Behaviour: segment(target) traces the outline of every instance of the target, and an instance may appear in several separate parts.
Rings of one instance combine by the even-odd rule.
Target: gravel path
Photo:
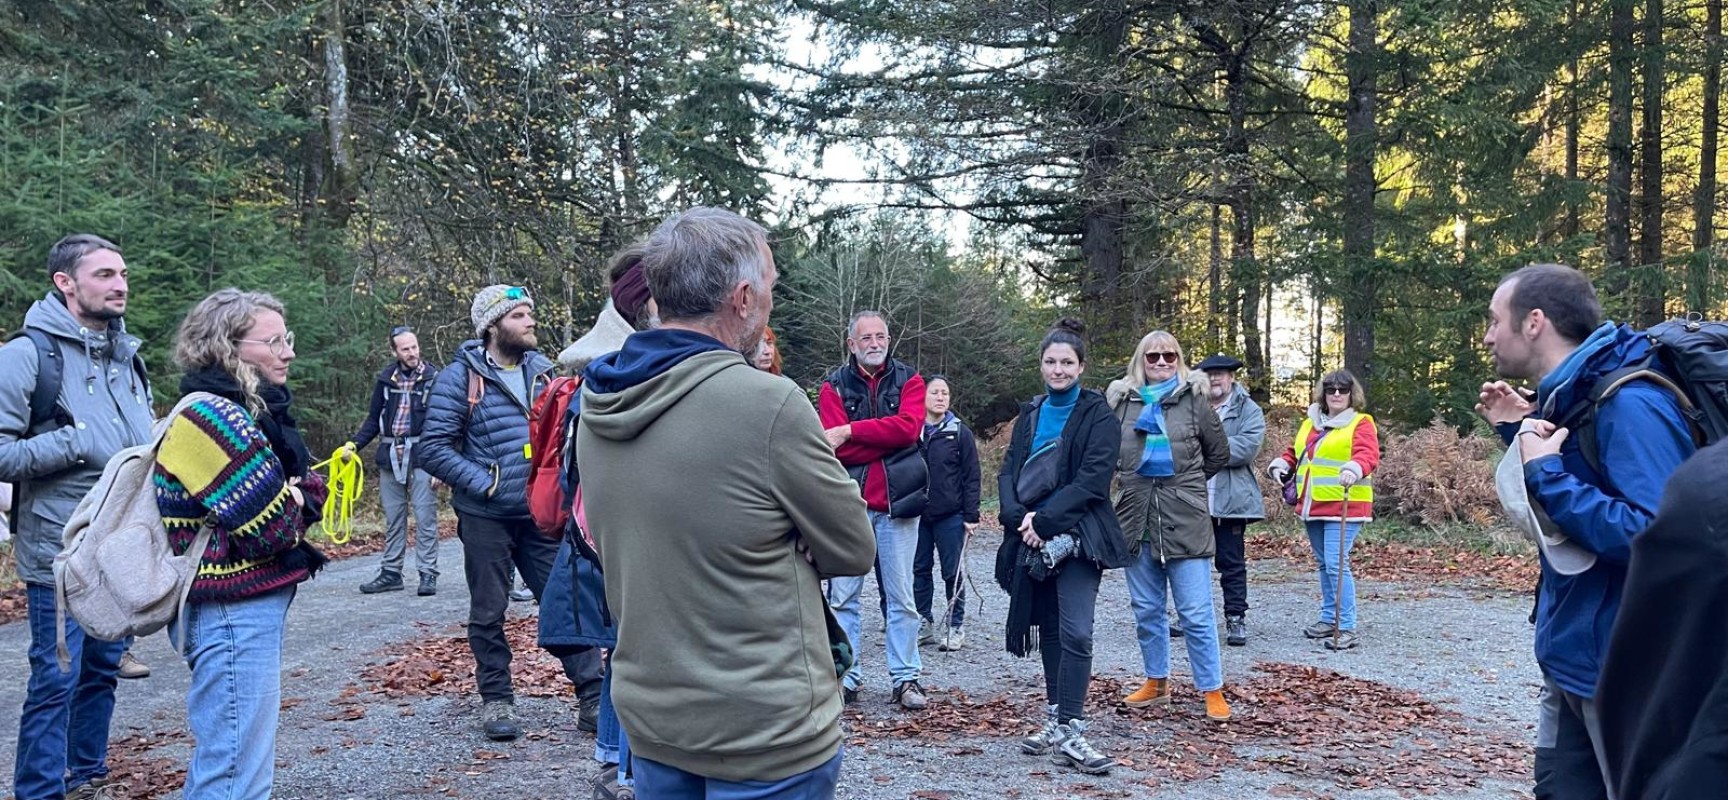
[[[1131,764],[1105,777],[1089,777],[1019,753],[1014,739],[1040,685],[1036,660],[1016,660],[1001,650],[1001,623],[1008,601],[988,578],[995,533],[982,531],[967,562],[977,577],[967,649],[953,654],[924,648],[925,685],[949,710],[922,718],[889,708],[880,634],[873,612],[865,617],[866,692],[852,713],[841,798],[1161,797],[1183,798],[1318,797],[1398,798],[1436,790],[1417,774],[1370,789],[1353,788],[1353,767],[1334,774],[1280,768],[1304,757],[1303,747],[1277,747],[1247,736],[1217,768],[1202,768],[1221,751],[1196,744],[1200,701],[1187,679],[1185,654],[1178,643],[1172,658],[1179,679],[1175,705],[1150,712],[1119,713],[1101,702],[1093,709],[1097,744]],[[596,772],[590,736],[575,731],[573,699],[519,697],[519,713],[528,735],[514,744],[491,744],[478,735],[476,697],[390,698],[364,691],[360,673],[384,647],[432,634],[459,636],[466,609],[460,546],[447,540],[441,553],[442,593],[430,599],[404,592],[362,597],[355,589],[377,569],[371,556],[337,563],[302,589],[289,616],[276,790],[277,798],[384,798],[426,796],[478,798],[588,797],[587,780]],[[1224,649],[1225,676],[1233,687],[1266,680],[1255,665],[1312,665],[1421,695],[1486,745],[1512,745],[1512,771],[1526,769],[1539,677],[1530,655],[1528,599],[1462,588],[1360,584],[1363,647],[1354,652],[1330,654],[1298,633],[1315,617],[1312,578],[1298,565],[1263,559],[1251,564],[1249,646]],[[183,769],[189,750],[183,701],[188,675],[161,635],[140,642],[134,652],[155,668],[154,677],[122,684],[114,729],[125,763],[153,773]],[[1107,573],[1097,611],[1095,668],[1100,702],[1114,680],[1134,686],[1141,677],[1123,573]],[[0,687],[0,708],[18,709],[22,702],[29,630],[17,622],[0,627],[1,668],[15,677]],[[1527,780],[1488,779],[1443,789],[1450,800],[1528,796]],[[1397,747],[1361,746],[1364,764],[1386,764],[1439,746],[1419,730]],[[963,695],[998,719],[966,734],[935,724],[968,719],[952,705]],[[1236,729],[1250,735],[1275,723],[1257,716],[1253,700],[1238,698]],[[14,743],[0,744],[0,758],[10,764]],[[914,724],[931,730],[903,736]]]

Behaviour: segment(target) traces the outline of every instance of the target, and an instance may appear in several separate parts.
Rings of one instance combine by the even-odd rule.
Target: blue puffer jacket
[[[453,488],[453,507],[460,513],[498,519],[528,518],[529,514],[526,494],[530,463],[526,449],[529,441],[529,408],[521,403],[490,364],[480,340],[465,341],[451,365],[441,370],[435,383],[421,439],[414,451],[417,465]],[[528,402],[538,397],[550,380],[554,364],[535,350],[524,354],[516,379],[529,381]],[[479,373],[484,384],[478,404],[471,410],[468,401],[469,372]]]
[[[1675,397],[1655,384],[1635,380],[1611,396],[1596,412],[1594,430],[1603,470],[1600,474],[1588,464],[1573,436],[1563,443],[1560,455],[1540,458],[1525,464],[1525,478],[1530,494],[1569,538],[1598,556],[1595,565],[1579,575],[1567,576],[1554,571],[1544,557],[1537,608],[1535,650],[1540,667],[1566,692],[1592,699],[1625,583],[1632,539],[1653,522],[1668,478],[1696,449]],[[1648,357],[1648,339],[1629,327],[1605,323],[1539,385],[1537,403],[1543,417],[1557,419],[1586,397],[1603,375]],[[1514,435],[1517,426],[1501,426],[1502,436]]]

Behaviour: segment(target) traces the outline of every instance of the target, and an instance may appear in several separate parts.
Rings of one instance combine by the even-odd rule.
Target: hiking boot
[[[1023,752],[1030,755],[1044,755],[1052,752],[1059,746],[1066,733],[1057,722],[1057,706],[1051,705],[1047,707],[1048,715],[1044,725],[1039,731],[1029,735],[1022,739],[1021,746]]]
[[[937,642],[938,636],[933,622],[926,620],[921,622],[918,637],[918,644],[921,646],[932,644]]]
[[[125,785],[110,782],[107,778],[97,778],[70,790],[64,796],[66,800],[113,800],[117,798],[130,796]]]
[[[124,652],[118,664],[117,677],[124,679],[141,679],[151,676],[151,668],[139,660],[129,650]]]
[[[417,596],[433,596],[437,594],[437,577],[435,574],[422,572],[420,575],[419,584],[417,591]]]
[[[925,708],[928,703],[927,696],[918,681],[913,680],[898,684],[893,690],[891,701],[908,710],[920,710]]]
[[[1144,708],[1159,705],[1169,704],[1170,699],[1170,687],[1168,679],[1149,678],[1136,690],[1123,698],[1123,703],[1127,706],[1133,708]]]
[[[371,594],[396,591],[401,591],[405,588],[400,572],[386,571],[381,571],[373,580],[359,587],[359,591],[364,594]]]
[[[1244,646],[1247,642],[1245,619],[1243,615],[1226,616],[1225,624],[1226,628],[1226,644],[1230,646]]]
[[[1114,760],[1099,752],[1084,738],[1085,722],[1077,719],[1059,727],[1063,729],[1063,737],[1057,747],[1051,761],[1060,764],[1065,763],[1084,773],[1096,775],[1107,774],[1114,764]]]
[[[1352,631],[1339,631],[1335,638],[1329,637],[1324,640],[1325,647],[1330,650],[1347,650],[1355,648],[1359,643],[1359,637]]]
[[[850,705],[856,703],[860,694],[860,690],[856,688],[846,687],[843,686],[842,698],[845,705]]]
[[[634,800],[634,787],[620,785],[618,765],[609,765],[594,779],[593,786],[593,800]]]
[[[1313,639],[1318,639],[1330,637],[1335,629],[1335,624],[1327,622],[1318,622],[1309,626],[1303,630],[1303,634],[1306,638]]]
[[[1231,709],[1221,690],[1208,691],[1204,694],[1207,718],[1216,721],[1230,720],[1232,714]]]
[[[579,731],[591,733],[597,732],[597,727],[600,704],[599,696],[579,699],[579,711],[577,725]]]
[[[524,585],[513,590],[509,594],[509,599],[518,602],[525,602],[534,600],[533,591]]]
[[[484,736],[493,741],[510,741],[520,737],[521,731],[515,720],[513,701],[508,700],[485,701],[482,714]]]
[[[958,651],[963,648],[965,640],[965,633],[963,627],[959,626],[952,626],[948,630],[939,648],[942,651]]]

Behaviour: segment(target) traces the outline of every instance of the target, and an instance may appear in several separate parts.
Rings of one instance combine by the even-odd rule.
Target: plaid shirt
[[[405,373],[399,364],[392,377],[397,393],[396,413],[393,418],[391,429],[387,434],[392,437],[406,437],[411,433],[412,417],[412,399],[416,383],[429,372],[429,365],[423,360],[414,371]]]

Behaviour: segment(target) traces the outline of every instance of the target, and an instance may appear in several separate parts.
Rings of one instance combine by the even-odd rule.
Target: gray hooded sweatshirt
[[[51,562],[61,549],[63,526],[82,497],[94,486],[109,458],[124,448],[148,442],[152,420],[151,389],[132,367],[141,341],[126,333],[120,320],[112,321],[107,331],[92,331],[79,325],[56,293],[34,303],[25,318],[25,325],[58,339],[64,363],[59,403],[73,421],[69,426],[52,421],[30,431],[30,401],[38,376],[38,352],[33,342],[21,337],[0,348],[0,481],[20,484],[15,503],[17,537],[14,545],[20,579],[29,584],[53,585]]]

